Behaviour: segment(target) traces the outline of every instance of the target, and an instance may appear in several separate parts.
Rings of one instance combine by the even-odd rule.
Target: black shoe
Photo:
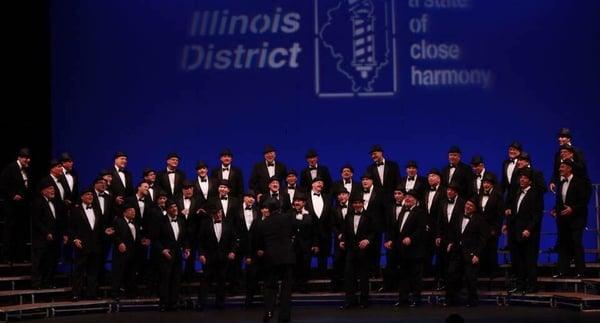
[[[395,307],[399,308],[400,307],[404,306],[406,303],[406,301],[399,301],[395,303],[394,306]]]
[[[416,301],[412,301],[409,303],[409,307],[414,308],[415,308],[420,306],[420,302]]]
[[[345,303],[338,308],[341,310],[345,310],[349,309],[353,307],[353,305],[348,303]]]
[[[434,289],[437,291],[444,291],[446,287],[446,286],[442,284],[443,285],[441,285]]]
[[[475,302],[470,302],[466,304],[465,307],[469,308],[476,307],[479,305]]]
[[[580,273],[577,274],[573,277],[576,279],[580,279],[584,278],[584,274]]]
[[[205,311],[204,310],[205,307],[204,304],[198,304],[195,306],[195,310],[199,312]]]
[[[79,301],[79,297],[77,296],[73,296],[71,300],[73,302],[78,302]]]
[[[369,304],[363,303],[364,304],[360,304],[359,307],[361,309],[365,309],[369,307]]]
[[[263,322],[269,322],[273,316],[273,312],[266,312],[263,316]]]
[[[552,276],[552,278],[557,279],[557,278],[561,278],[561,277],[565,276],[565,274],[560,272]]]
[[[159,308],[159,312],[165,312],[167,311],[167,307],[163,305],[160,305]]]
[[[519,293],[521,290],[520,288],[516,287],[514,288],[513,288],[509,290],[508,291],[509,294]]]

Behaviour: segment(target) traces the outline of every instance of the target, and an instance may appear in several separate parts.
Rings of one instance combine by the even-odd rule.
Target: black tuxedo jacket
[[[211,178],[207,178],[208,187],[208,191],[206,197],[201,189],[198,176],[194,177],[194,196],[199,203],[199,207],[205,209],[209,201],[211,201],[214,197],[218,196],[218,180]]]
[[[331,199],[327,194],[321,194],[322,199],[324,204],[322,212],[320,217],[318,217],[313,204],[312,197],[313,192],[311,190],[307,196],[306,206],[305,207],[308,212],[314,216],[314,223],[315,227],[314,229],[319,240],[319,244],[326,244],[330,246],[332,230],[334,225],[333,212],[332,207],[330,203]],[[325,250],[321,250],[322,253],[326,252]]]
[[[154,214],[152,210],[153,209],[153,205],[148,197],[144,197],[145,204],[143,214],[140,210],[138,203],[137,195],[127,198],[126,202],[132,205],[136,212],[136,216],[134,221],[139,225],[142,238],[150,238],[151,234],[150,232],[156,220],[153,216]]]
[[[79,188],[79,178],[77,173],[76,170],[72,170],[70,173],[73,179],[73,185],[72,189],[69,185],[65,174],[61,175],[59,178],[59,182],[67,189],[65,192],[65,200],[69,200],[70,201],[74,204],[78,204],[80,199]]]
[[[323,193],[330,193],[332,186],[332,180],[328,167],[324,166],[318,164],[316,169],[317,173],[317,177],[323,178]],[[311,170],[308,166],[302,170],[300,178],[300,186],[307,188],[307,191],[310,190],[312,183]]]
[[[400,177],[400,173],[398,164],[394,161],[386,159],[385,160],[383,178],[383,184],[376,166],[375,162],[368,166],[367,171],[372,174],[375,187],[382,189],[384,195],[383,202],[386,203],[391,203],[393,200],[393,192],[397,185],[399,181]]]
[[[464,208],[466,200],[457,195],[454,202],[455,205],[452,211],[452,214],[448,217],[447,209],[449,202],[447,198],[443,199],[440,204],[438,220],[436,232],[436,237],[442,239],[442,243],[445,244],[446,243],[455,221],[457,221],[464,213]],[[450,220],[447,219],[450,218]]]
[[[508,223],[509,239],[516,241],[523,241],[522,231],[527,230],[531,233],[530,239],[535,234],[539,234],[539,229],[541,225],[543,210],[543,206],[542,195],[537,191],[535,187],[530,187],[523,199],[518,212],[517,211],[517,206],[520,193],[517,194],[514,200],[511,204],[511,215],[508,216],[507,223]]]
[[[573,172],[575,175],[581,178],[587,179],[589,178],[587,172],[587,167],[585,159],[583,152],[580,148],[573,146],[574,153],[573,156],[573,161],[575,165]],[[553,173],[552,175],[551,182],[557,185],[560,183],[560,178],[559,169],[561,161],[560,152],[560,148],[554,155]]]
[[[337,198],[337,194],[344,188],[344,181],[345,180],[341,179],[336,181],[332,184],[332,198],[335,199]],[[355,181],[353,178],[351,183],[352,187],[350,192],[350,195],[360,193],[362,186],[360,181]]]
[[[237,253],[236,242],[237,238],[235,228],[231,222],[223,221],[221,223],[221,231],[222,231],[220,240],[217,239],[212,218],[206,218],[205,222],[202,226],[198,234],[198,245],[199,255],[204,255],[207,259],[207,264],[218,262],[227,262],[227,257],[230,252]]]
[[[56,218],[53,216],[47,200],[41,196],[34,198],[30,210],[32,225],[32,248],[43,248],[50,244],[56,244],[60,241],[62,241],[62,235],[67,233],[66,218],[58,212],[56,212]],[[53,234],[54,242],[48,242],[46,238],[47,234]],[[56,203],[53,203],[56,210]]]
[[[71,240],[78,239],[82,241],[82,249],[75,248],[75,250],[84,254],[91,253],[101,253],[103,249],[104,230],[106,229],[109,224],[106,218],[101,215],[100,211],[92,206],[95,218],[94,228],[91,227],[85,214],[83,205],[72,208],[69,224],[71,235]]]
[[[417,175],[415,180],[414,178],[415,184],[413,190],[418,193],[417,199],[420,200],[423,198],[425,192],[429,187],[427,180],[425,177]],[[407,188],[408,176],[405,176],[400,179],[399,185],[400,185],[402,189],[407,190]]]
[[[252,252],[252,247],[253,237],[256,231],[260,217],[259,216],[259,212],[256,207],[252,206],[252,223],[248,229],[245,219],[244,212],[244,207],[243,203],[239,203],[237,211],[231,216],[236,215],[233,219],[234,226],[236,230],[236,235],[238,239],[238,249],[240,253],[248,257],[253,257]]]
[[[355,212],[352,210],[348,212],[345,220],[341,238],[340,240],[344,242],[348,257],[367,256],[369,248],[379,248],[379,246],[373,246],[376,231],[371,217],[363,211],[359,221],[356,234],[354,230],[354,220]],[[359,242],[366,239],[370,242],[368,248],[363,250],[359,249]]]
[[[291,209],[291,205],[289,196],[286,191],[288,191],[282,188],[281,187],[278,193],[278,197],[276,199],[271,195],[270,191],[267,192],[261,195],[259,202],[260,203],[261,203],[268,199],[273,199],[277,200],[277,203],[281,211],[282,212],[286,212]]]
[[[462,230],[463,214],[460,214],[460,217],[454,223],[450,229],[448,235],[448,243],[453,243],[450,252],[460,252],[463,258],[470,260],[474,255],[481,259],[481,253],[485,245],[489,230],[485,221],[479,214],[473,214],[463,232]]]
[[[0,175],[0,193],[3,198],[7,201],[12,201],[15,196],[19,195],[26,199],[29,197],[30,191],[32,184],[31,176],[28,168],[23,169],[28,179],[28,185],[26,186],[22,176],[20,168],[16,160],[5,167]]]
[[[114,166],[111,169],[112,181],[108,189],[111,194],[115,198],[119,196],[126,198],[134,195],[136,188],[133,187],[132,176],[131,172],[125,168],[122,172],[125,174],[125,183],[123,183],[117,171]]]
[[[519,186],[518,185],[518,169],[516,166],[516,160],[514,161],[515,165],[513,172],[510,179],[510,184],[509,182],[508,173],[508,168],[509,164],[514,162],[510,159],[507,159],[503,161],[502,168],[502,178],[500,184],[500,188],[502,193],[505,194],[515,185]]]
[[[115,230],[113,237],[114,246],[113,251],[113,255],[126,256],[132,255],[135,252],[136,246],[140,245],[141,241],[141,237],[139,225],[134,221],[133,224],[135,228],[136,233],[135,240],[132,234],[127,221],[124,217],[117,217],[112,224]],[[126,247],[126,252],[122,253],[118,251],[118,246],[122,243],[124,243]]]
[[[265,193],[269,190],[268,187],[268,181],[270,177],[268,171],[266,161],[262,161],[257,163],[253,168],[250,179],[249,184],[249,188],[253,190],[257,193]],[[287,169],[285,165],[279,161],[275,161],[275,175],[282,181],[286,178]]]
[[[502,195],[498,188],[493,188],[489,194],[488,199],[485,208],[482,206],[482,202],[485,195],[483,191],[478,198],[478,204],[479,212],[481,216],[487,224],[490,230],[495,232],[495,236],[499,236],[499,234],[504,218],[506,207],[503,200]]]
[[[308,210],[306,213],[297,214],[295,209],[292,209],[285,213],[285,216],[289,217],[292,219],[294,226],[294,249],[298,252],[310,252],[311,247],[318,246],[319,240],[321,242],[320,231],[316,222],[317,220],[316,216]],[[326,252],[324,249],[319,252]]]
[[[462,197],[467,198],[469,193],[469,187],[473,177],[473,173],[471,168],[466,164],[460,161],[455,167],[456,169],[452,177],[452,182],[458,185],[460,189],[459,194]],[[451,169],[450,165],[446,165],[441,171],[442,175],[442,182],[446,187],[449,183],[450,169]]]
[[[172,191],[170,184],[167,170],[165,170],[158,172],[156,176],[156,185],[166,194],[168,198],[174,198],[180,195],[183,187],[183,183],[186,177],[184,172],[179,169],[175,169],[174,187]]]
[[[230,184],[230,192],[229,194],[237,198],[242,198],[243,192],[243,175],[241,169],[232,165],[229,165],[229,175],[228,180]],[[222,165],[213,168],[211,172],[210,177],[218,181],[222,180],[223,176]]]
[[[179,214],[177,217],[177,222],[179,229],[179,234],[177,240],[171,225],[171,220],[168,215],[161,218],[157,226],[158,233],[152,242],[156,253],[161,254],[163,250],[165,249],[169,249],[172,257],[177,258],[175,257],[181,258],[184,249],[189,249],[190,246],[188,242],[188,230],[186,226],[185,221]],[[165,259],[162,255],[161,255],[161,259]]]
[[[566,194],[566,199],[563,203],[562,194],[562,186],[565,185],[561,182],[557,185],[555,209],[557,221],[558,224],[567,226],[573,229],[582,229],[587,225],[588,211],[588,205],[591,195],[591,187],[586,179],[574,176],[569,183]],[[561,216],[560,213],[564,208],[566,206],[572,207],[573,212],[571,215],[565,216]]]
[[[371,219],[371,224],[375,230],[380,231],[384,230],[386,220],[384,213],[385,197],[383,191],[379,188],[373,185],[371,195],[368,203],[369,204],[365,203],[365,212]],[[362,196],[364,197],[365,192],[362,192]]]
[[[270,266],[285,264],[295,264],[295,254],[293,248],[294,226],[293,218],[286,215],[286,213],[275,212],[268,217],[259,221],[259,225],[257,226],[256,241],[255,245],[253,249],[264,251],[263,259],[265,265]]]
[[[426,217],[425,211],[420,206],[415,206],[406,213],[401,212],[397,220],[395,218],[395,214],[387,233],[387,241],[392,241],[393,250],[399,253],[401,257],[415,259],[421,258],[425,257],[426,251],[425,243]],[[410,238],[411,242],[408,246],[403,244],[402,242],[406,237]],[[404,217],[407,217],[401,231],[400,229],[401,225],[404,220]]]

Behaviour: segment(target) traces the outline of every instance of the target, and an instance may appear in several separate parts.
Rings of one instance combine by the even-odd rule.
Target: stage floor
[[[566,322],[570,323],[581,322],[600,322],[600,312],[594,313],[585,313],[568,309],[540,307],[481,305],[475,308],[465,308],[461,307],[447,308],[429,305],[425,305],[415,309],[407,308],[397,309],[388,305],[375,305],[365,310],[357,309],[341,311],[334,304],[326,306],[294,306],[292,310],[292,322],[317,323],[339,323],[346,322],[350,323],[397,322],[444,322],[446,317],[452,313],[458,313],[464,317],[466,322],[483,322],[488,323],[525,322],[529,323],[540,322],[548,323],[557,322]],[[160,313],[156,310],[132,311],[109,314],[91,314],[60,316],[48,319],[35,319],[34,322],[49,322],[60,323],[83,322],[123,323],[140,322],[148,323],[155,322],[177,322],[181,323],[192,322],[261,322],[263,312],[261,307],[256,307],[249,310],[243,310],[236,306],[220,311],[208,308],[203,312],[183,311]],[[277,315],[270,321],[277,322]]]

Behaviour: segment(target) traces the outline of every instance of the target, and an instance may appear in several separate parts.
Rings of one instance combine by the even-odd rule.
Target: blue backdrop
[[[560,127],[571,127],[575,144],[585,151],[592,181],[600,181],[598,134],[600,94],[599,2],[594,0],[498,1],[466,1],[468,8],[430,8],[444,1],[356,0],[271,0],[251,1],[225,0],[177,1],[141,0],[106,0],[98,1],[54,1],[51,8],[53,153],[72,152],[85,185],[102,169],[112,165],[112,154],[119,149],[129,153],[129,167],[139,179],[144,166],[163,168],[166,152],[175,151],[182,155],[182,167],[190,177],[197,159],[205,159],[211,167],[217,165],[219,149],[230,147],[234,153],[234,163],[243,168],[246,185],[252,164],[262,159],[262,147],[268,143],[278,148],[278,158],[291,168],[302,169],[307,148],[317,148],[322,163],[330,167],[337,178],[339,166],[348,161],[360,172],[370,163],[369,148],[375,143],[383,145],[387,157],[403,164],[410,158],[418,161],[422,172],[445,165],[448,146],[459,144],[467,164],[473,154],[483,155],[488,170],[498,173],[509,142],[520,140],[548,181],[557,144],[556,133]],[[428,52],[439,57],[419,60],[414,52],[422,41],[435,44]],[[440,57],[444,48],[438,44],[456,44],[459,55]],[[438,73],[438,85],[432,85],[414,70]],[[554,231],[554,222],[545,216],[545,230]],[[491,84],[481,84],[484,75],[491,75]],[[553,205],[552,196],[548,193],[546,207]],[[545,239],[545,246],[553,244],[553,239]],[[590,234],[587,246],[594,244]]]

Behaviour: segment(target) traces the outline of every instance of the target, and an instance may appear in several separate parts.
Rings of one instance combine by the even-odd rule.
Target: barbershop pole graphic
[[[314,0],[316,17],[315,30],[315,55],[316,61],[315,72],[315,86],[316,94],[320,97],[386,96],[394,95],[397,89],[396,66],[396,50],[394,6],[394,0]]]

